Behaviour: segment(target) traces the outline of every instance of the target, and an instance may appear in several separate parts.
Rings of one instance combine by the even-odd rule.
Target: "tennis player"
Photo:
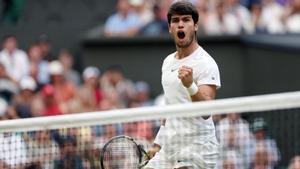
[[[164,61],[162,67],[162,84],[167,104],[175,104],[211,100],[215,98],[216,93],[216,89],[220,87],[220,79],[218,67],[214,59],[197,43],[198,15],[197,9],[189,1],[177,1],[170,6],[168,13],[169,32],[172,36],[175,42],[177,51],[167,56]],[[161,126],[159,131],[154,141],[154,146],[150,149],[149,154],[152,158],[146,166],[145,169],[214,169],[218,158],[219,145],[215,133],[215,127],[211,116],[207,117],[191,118],[174,118],[166,119],[165,124]]]

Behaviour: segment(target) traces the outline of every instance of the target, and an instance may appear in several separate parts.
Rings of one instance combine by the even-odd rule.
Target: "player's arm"
[[[189,67],[185,66],[183,66],[179,68],[178,73],[178,77],[181,81],[183,85],[184,86],[185,86],[187,90],[190,95],[193,102],[199,101],[212,100],[215,98],[216,94],[216,86],[214,85],[203,85],[197,86],[193,80],[193,69]],[[205,118],[209,117],[207,116],[203,117]]]
[[[147,153],[149,158],[151,158],[146,160],[149,160],[154,157],[155,154],[159,151],[160,151],[162,142],[164,138],[163,138],[165,134],[165,133],[164,129],[165,131],[164,125],[165,127],[165,121],[167,120],[163,119],[161,121],[161,125],[159,130],[157,134],[153,144],[151,148],[149,149]]]

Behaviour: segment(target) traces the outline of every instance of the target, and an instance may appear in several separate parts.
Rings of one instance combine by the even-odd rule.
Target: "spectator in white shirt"
[[[9,35],[4,38],[3,45],[3,49],[0,53],[0,62],[4,65],[7,72],[10,77],[14,80],[18,82],[20,79],[28,75],[29,71],[29,63],[27,54],[22,50],[18,49],[18,43],[16,37],[13,35]]]

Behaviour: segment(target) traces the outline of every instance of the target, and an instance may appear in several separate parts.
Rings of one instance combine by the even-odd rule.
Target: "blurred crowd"
[[[199,12],[199,32],[208,35],[229,35],[261,33],[279,34],[288,33],[300,33],[300,0],[188,0],[196,5]],[[164,34],[168,32],[167,16],[166,18],[168,7],[176,0],[118,0],[116,6],[116,12],[107,18],[104,27],[103,35],[108,37],[117,36],[122,36],[129,37],[139,35],[155,35]]]

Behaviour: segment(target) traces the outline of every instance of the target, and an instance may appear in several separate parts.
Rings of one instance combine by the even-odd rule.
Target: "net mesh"
[[[0,121],[0,168],[22,168],[77,169],[86,168],[97,169],[101,168],[100,161],[100,154],[105,143],[111,138],[118,135],[126,135],[132,137],[148,151],[151,147],[159,129],[162,118],[185,120],[191,118],[201,119],[204,115],[213,114],[213,121],[215,125],[217,139],[220,144],[217,168],[272,168],[287,167],[300,150],[299,120],[300,116],[300,92],[285,93],[269,95],[227,99],[189,104],[157,107],[141,108],[119,110],[50,117],[4,121]],[[189,135],[172,140],[176,150],[186,146]],[[200,147],[194,147],[182,153],[183,159],[194,157],[200,154],[203,159],[203,153],[195,151]],[[203,151],[207,150],[208,154],[212,154],[214,145],[205,143],[199,148]],[[175,125],[179,132],[188,126]],[[164,136],[169,140],[172,133],[166,132]],[[200,128],[194,131],[202,131]]]

